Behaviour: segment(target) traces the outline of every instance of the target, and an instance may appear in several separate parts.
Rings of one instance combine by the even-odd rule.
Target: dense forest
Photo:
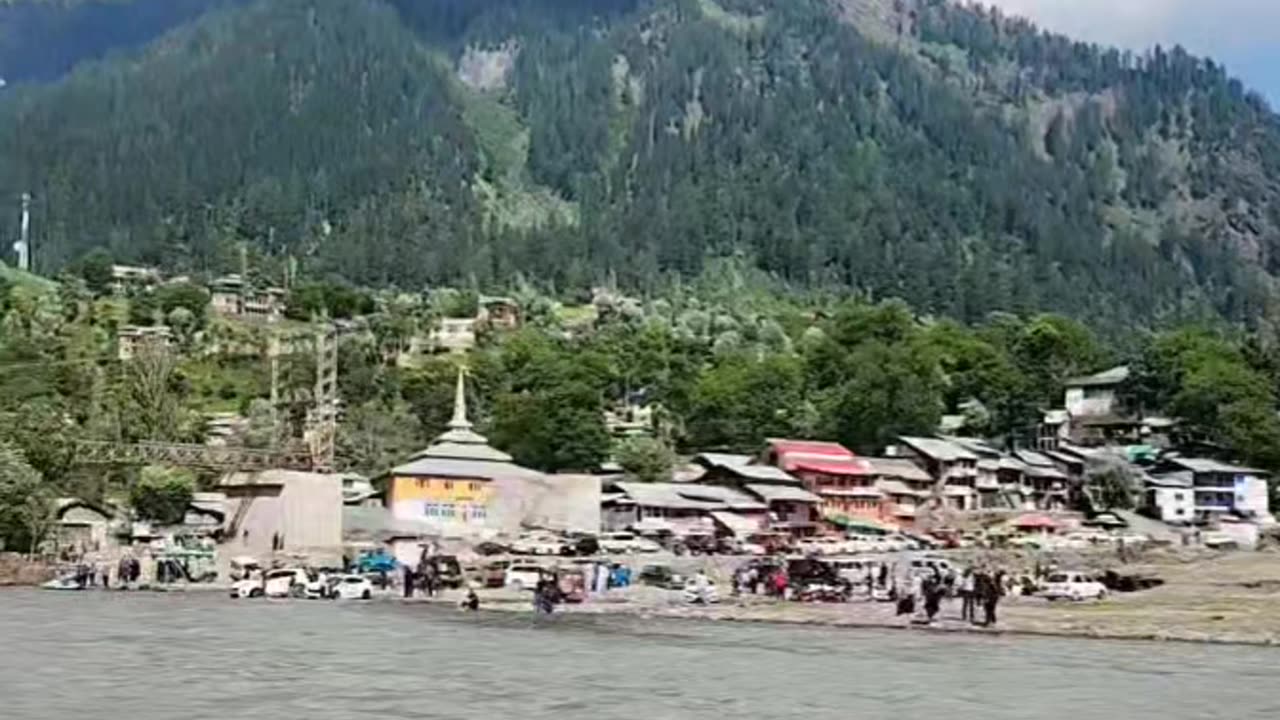
[[[296,257],[307,274],[410,289],[446,284],[498,289],[526,280],[562,298],[606,282],[650,295],[718,258],[741,258],[788,287],[871,299],[904,298],[919,312],[976,323],[993,311],[1053,310],[1084,319],[1106,334],[1209,317],[1269,328],[1280,256],[1280,127],[1269,108],[1217,65],[1174,48],[1136,55],[1071,41],[995,11],[934,0],[207,0],[14,0],[0,12],[0,199],[33,193],[36,261],[49,274],[104,246],[118,258],[202,273],[234,268],[239,245],[250,243],[262,268]],[[0,237],[16,234],[16,212],[0,213]]]

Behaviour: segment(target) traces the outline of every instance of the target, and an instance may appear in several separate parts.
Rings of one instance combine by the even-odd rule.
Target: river
[[[17,720],[63,720],[67,718],[316,720],[404,718],[537,719],[835,718],[1136,719],[1280,717],[1280,697],[1272,683],[1280,652],[1257,648],[871,632],[592,616],[538,618],[502,613],[467,615],[446,608],[388,602],[236,601],[210,594],[66,593],[15,590],[0,593],[0,716]]]

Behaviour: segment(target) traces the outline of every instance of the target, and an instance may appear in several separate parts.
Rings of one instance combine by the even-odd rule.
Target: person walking
[[[403,569],[403,595],[404,599],[412,599],[414,592],[415,572],[406,564]]]

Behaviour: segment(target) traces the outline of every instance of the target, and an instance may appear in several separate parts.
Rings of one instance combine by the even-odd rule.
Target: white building
[[[1196,518],[1194,496],[1189,478],[1183,478],[1172,476],[1165,476],[1160,478],[1153,478],[1148,481],[1146,493],[1146,506],[1151,515],[1164,522],[1174,524],[1183,524],[1191,522]]]
[[[1098,417],[1114,415],[1121,408],[1117,398],[1119,388],[1129,379],[1130,371],[1127,366],[1120,366],[1092,375],[1070,379],[1065,384],[1066,389],[1064,401],[1065,407],[1071,418]]]

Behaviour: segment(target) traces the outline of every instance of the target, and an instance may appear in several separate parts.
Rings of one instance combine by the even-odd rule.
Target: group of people
[[[916,574],[912,577],[911,589],[909,594],[898,599],[898,614],[914,614],[930,624],[936,619],[946,599],[954,597],[961,601],[961,619],[975,625],[992,626],[997,623],[997,611],[999,603],[1005,593],[1005,571],[978,567],[966,569],[958,578],[953,571],[945,574],[939,569],[935,568],[928,572]]]
[[[787,598],[790,585],[790,578],[787,568],[781,565],[775,566],[767,566],[751,563],[736,570],[733,579],[733,590],[735,595],[750,593],[783,599]]]

